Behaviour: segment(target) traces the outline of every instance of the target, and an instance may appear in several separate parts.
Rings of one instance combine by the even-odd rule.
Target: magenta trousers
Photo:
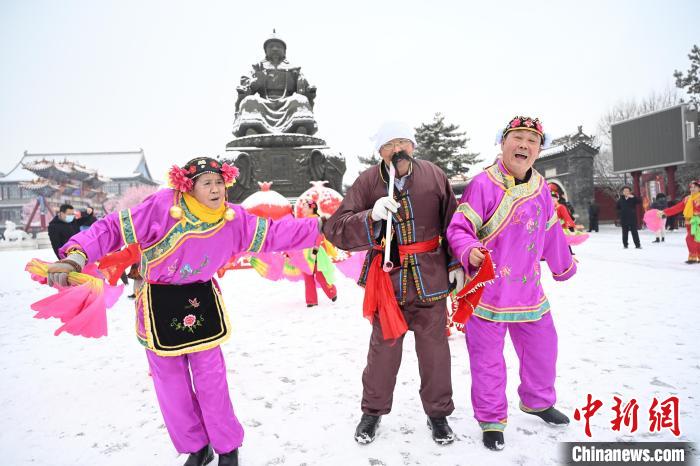
[[[518,390],[522,408],[526,410],[544,410],[554,405],[556,401],[555,387],[557,350],[557,335],[550,312],[545,313],[539,321],[511,323],[489,321],[472,315],[466,326],[466,339],[470,362],[472,383],[471,396],[475,417],[484,430],[504,430],[507,420],[506,375],[506,365],[503,353],[506,330],[509,333],[519,360],[519,369],[520,383]]]
[[[219,346],[208,350],[179,356],[162,357],[147,349],[146,352],[158,400],[168,432],[178,453],[193,453],[210,444],[217,453],[227,453],[239,447],[243,443],[244,431],[234,413],[227,385],[225,363],[221,350]]]

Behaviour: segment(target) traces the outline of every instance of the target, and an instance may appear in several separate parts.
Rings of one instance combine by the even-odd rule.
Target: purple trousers
[[[146,352],[158,400],[168,432],[178,453],[194,453],[210,443],[216,453],[227,453],[237,448],[242,444],[244,431],[234,413],[227,386],[225,362],[219,346],[208,350],[179,356],[162,357],[147,349]]]
[[[509,334],[520,362],[519,370],[520,382],[518,392],[523,410],[537,411],[546,409],[554,405],[556,401],[555,387],[557,348],[557,335],[550,312],[545,313],[539,321],[511,323],[490,321],[474,316],[469,320],[466,329],[466,339],[470,362],[472,382],[471,395],[475,418],[484,430],[504,430],[507,420],[506,375],[506,365],[503,353],[506,330]]]

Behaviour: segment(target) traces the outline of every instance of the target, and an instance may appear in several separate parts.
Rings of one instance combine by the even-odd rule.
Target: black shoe
[[[482,439],[485,447],[490,450],[495,451],[499,451],[504,449],[505,445],[504,437],[503,432],[499,431],[484,431]]]
[[[332,302],[336,302],[337,300],[337,296],[334,296],[331,300]]]
[[[441,445],[451,444],[454,440],[455,436],[447,421],[446,417],[428,417],[427,424],[432,432],[432,437],[435,442]]]
[[[311,308],[312,307],[317,306],[317,304],[307,304],[307,308]]]
[[[661,242],[659,238],[657,238],[653,241],[651,242],[653,243],[659,243]]]
[[[521,408],[523,412],[534,415],[540,418],[546,422],[551,425],[557,425],[561,426],[568,425],[570,422],[569,418],[564,414],[552,406],[543,411],[527,411]]]
[[[238,449],[237,449],[225,454],[220,454],[219,457],[218,466],[238,466]]]
[[[642,249],[642,247],[638,245],[639,246],[635,246],[636,249]]]
[[[684,262],[687,264],[693,264],[697,262],[692,260],[688,260]]]
[[[624,245],[624,249],[628,249],[628,246],[626,245]]]
[[[135,299],[136,295],[134,294],[132,294],[127,297],[130,299]]]
[[[372,442],[376,436],[376,431],[380,422],[381,416],[376,416],[367,414],[363,414],[359,423],[356,429],[354,437],[356,442],[362,444],[367,444]]]
[[[661,242],[665,242],[665,238],[662,237],[661,240]]]
[[[184,464],[184,466],[203,466],[211,462],[214,458],[214,454],[212,448],[208,445],[197,452],[190,454],[187,460]]]

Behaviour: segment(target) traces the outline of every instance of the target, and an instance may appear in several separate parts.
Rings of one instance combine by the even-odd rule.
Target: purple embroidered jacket
[[[92,225],[89,229],[75,235],[58,252],[63,258],[67,250],[76,246],[85,252],[90,263],[129,244],[139,243],[141,251],[140,273],[147,283],[168,284],[174,285],[208,281],[236,253],[255,252],[289,251],[313,247],[319,234],[317,218],[299,219],[290,218],[273,221],[248,214],[240,205],[226,204],[236,213],[232,221],[222,219],[214,223],[203,222],[191,213],[182,199],[172,189],[163,189],[150,196],[136,207],[113,213]],[[142,295],[137,292],[137,333],[140,341],[151,349],[144,326]],[[178,202],[184,214],[182,219],[176,220],[170,216],[169,209]]]
[[[550,192],[543,177],[533,169],[529,181],[516,185],[513,178],[500,161],[475,177],[466,188],[456,212],[447,230],[447,238],[454,254],[468,271],[475,270],[469,264],[469,254],[472,248],[482,246],[490,250],[496,271],[496,280],[485,287],[480,303],[473,314],[488,320],[507,322],[522,322],[539,320],[550,308],[540,282],[540,259],[545,258],[555,280],[562,281],[571,277],[576,271],[576,264],[567,245],[563,231],[560,227]]]

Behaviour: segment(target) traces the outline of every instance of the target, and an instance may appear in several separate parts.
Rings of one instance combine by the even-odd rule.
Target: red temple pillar
[[[636,208],[637,212],[637,224],[641,226],[642,217],[642,213],[641,190],[641,182],[640,184],[642,172],[640,171],[635,171],[631,173],[633,180],[633,193],[640,201]]]
[[[676,166],[670,166],[665,168],[666,173],[667,193],[666,192],[668,201],[675,200],[676,198],[676,182],[675,178]]]

